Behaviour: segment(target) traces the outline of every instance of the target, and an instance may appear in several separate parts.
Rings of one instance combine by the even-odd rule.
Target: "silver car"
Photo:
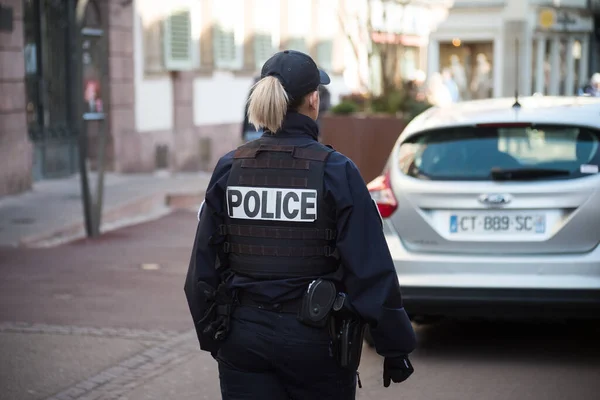
[[[532,97],[520,99],[520,107],[512,98],[465,102],[444,108],[432,108],[415,118],[403,131],[391,153],[383,174],[367,185],[384,219],[384,230],[397,270],[407,311],[414,317],[457,316],[567,316],[600,318],[600,99],[580,97]]]

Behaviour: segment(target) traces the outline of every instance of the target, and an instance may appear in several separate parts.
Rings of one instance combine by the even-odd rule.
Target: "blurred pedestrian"
[[[383,356],[383,385],[405,381],[414,372],[408,356],[415,348],[415,334],[403,305],[397,274],[383,233],[381,217],[356,166],[347,157],[318,142],[317,119],[320,107],[318,86],[328,84],[330,79],[307,54],[290,50],[277,53],[264,64],[260,79],[251,92],[248,111],[250,123],[265,130],[261,138],[243,145],[220,159],[212,175],[201,211],[185,286],[185,291],[201,348],[211,353],[218,363],[222,397],[226,400],[243,399],[286,400],[290,399],[355,400],[358,369],[365,327],[368,323],[378,353]]]
[[[448,68],[444,68],[442,72],[442,77],[444,85],[446,86],[450,94],[451,99],[453,103],[460,101],[460,91],[457,84],[453,78],[451,70]]]
[[[321,118],[331,107],[331,96],[329,91],[324,85],[320,85],[318,90],[320,98],[319,114],[316,121],[319,128],[319,140],[321,137]]]
[[[242,125],[241,138],[243,143],[259,138],[263,133],[262,129],[257,129],[249,122],[248,117],[248,101],[250,97],[251,90],[250,90],[247,98],[245,103],[244,112],[244,119]],[[257,83],[260,79],[260,75],[253,77],[253,85]]]
[[[600,97],[600,73],[594,73],[590,79],[589,84],[584,87],[580,92],[580,94],[586,95],[594,97]]]

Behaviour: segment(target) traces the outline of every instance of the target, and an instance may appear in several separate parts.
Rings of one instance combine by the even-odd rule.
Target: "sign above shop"
[[[559,32],[593,32],[593,17],[586,15],[582,15],[577,11],[552,8],[544,8],[539,11],[537,21],[537,28],[544,31]]]
[[[386,32],[372,32],[371,36],[372,40],[376,43],[385,44],[401,44],[405,46],[417,47],[421,47],[427,45],[427,39],[422,36],[410,35],[404,35]]]

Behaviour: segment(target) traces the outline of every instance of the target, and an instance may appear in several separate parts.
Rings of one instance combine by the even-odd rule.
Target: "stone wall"
[[[25,76],[24,58],[23,51],[24,46],[23,31],[23,13],[21,0],[0,0],[1,6],[12,8],[13,12],[13,28],[11,32],[0,31],[0,196],[21,192],[30,189],[32,182],[32,146],[28,137],[26,121]]]
[[[171,131],[133,132],[117,138],[120,144],[116,160],[119,172],[130,173],[153,172],[156,168],[155,161],[156,147],[161,146],[167,146],[169,154],[169,168],[172,172],[185,171],[212,171],[220,157],[232,150],[241,144],[241,123],[239,124],[229,124],[207,125],[175,129]]]
[[[194,121],[194,82],[195,74],[187,72],[173,74],[174,123],[173,142],[171,157],[171,165],[173,170],[182,171],[212,170],[220,157],[239,145],[241,141],[241,123],[195,126]]]
[[[134,9],[133,2],[124,2],[120,0],[109,0],[108,15],[108,56],[110,101],[108,118],[110,138],[108,154],[109,168],[119,171],[123,170],[123,164],[128,165],[127,158],[138,157],[138,152],[131,148],[123,149],[123,145],[128,145],[132,136],[138,136],[135,128],[134,89],[133,16]]]

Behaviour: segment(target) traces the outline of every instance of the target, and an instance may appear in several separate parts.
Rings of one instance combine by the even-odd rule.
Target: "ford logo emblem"
[[[508,204],[512,199],[511,195],[505,194],[484,194],[479,196],[479,201],[484,204],[492,206],[500,206]]]

